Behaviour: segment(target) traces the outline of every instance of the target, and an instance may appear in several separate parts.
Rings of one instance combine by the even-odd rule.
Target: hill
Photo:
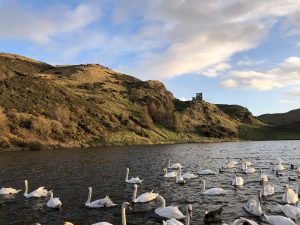
[[[265,114],[258,116],[259,119],[267,123],[275,125],[300,125],[300,109],[294,109],[296,110],[292,110],[286,113],[267,114]]]
[[[59,66],[54,66],[13,54],[0,53],[0,148],[13,149],[17,148],[28,149],[38,149],[46,147],[84,147],[100,145],[123,144],[149,144],[195,142],[206,142],[245,139],[259,139],[260,133],[252,130],[271,127],[258,120],[245,108],[238,106],[216,105],[203,101],[181,101],[177,99],[158,81],[143,81],[128,75],[115,72],[106,67],[96,64]],[[250,130],[251,135],[247,136]]]

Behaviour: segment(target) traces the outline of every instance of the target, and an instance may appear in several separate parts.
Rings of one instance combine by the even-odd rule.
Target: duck
[[[185,184],[186,183],[186,179],[183,178],[181,174],[181,167],[179,170],[179,173],[177,174],[175,182],[179,184]]]
[[[297,179],[289,177],[288,176],[288,181],[297,181]]]
[[[282,171],[286,169],[283,164],[279,163],[281,164],[273,164],[273,170],[276,171]]]
[[[213,171],[209,169],[201,169],[201,166],[197,171],[198,174],[201,175],[215,175],[217,174]]]
[[[122,205],[121,211],[122,219],[122,225],[126,225],[127,224],[126,217],[126,210],[128,207],[131,211],[131,207],[129,203],[128,202],[124,202]],[[113,224],[106,222],[100,222],[92,224],[93,225],[113,225]]]
[[[107,197],[101,199],[95,200],[92,202],[91,201],[92,191],[92,187],[89,187],[88,190],[88,198],[85,204],[86,207],[90,208],[94,208],[111,207],[115,206],[117,205],[113,203],[109,196],[105,196]]]
[[[297,215],[300,215],[300,208],[299,208],[295,206],[293,206],[289,204],[282,205],[278,204],[279,209],[286,215],[284,216],[286,216],[291,219],[296,220]]]
[[[293,189],[289,187],[290,186],[286,184],[284,187],[285,192],[282,196],[282,199],[283,203],[291,204],[295,204],[297,203],[299,199],[298,200],[298,195]]]
[[[28,180],[25,180],[24,182],[25,184],[25,188],[24,197],[29,198],[35,197],[36,198],[44,197],[48,196],[48,192],[44,187],[40,187],[34,191],[32,191],[32,192],[28,194]]]
[[[177,173],[176,171],[172,171],[168,173],[167,169],[164,169],[163,172],[164,172],[163,177],[167,178],[171,178],[176,177]]]
[[[62,203],[59,198],[56,197],[55,199],[53,196],[53,191],[49,191],[50,197],[50,198],[46,205],[47,205],[48,208],[60,208],[62,205]]]
[[[260,204],[261,192],[258,192],[258,200],[254,199],[249,199],[245,205],[243,207],[247,212],[255,216],[261,216],[263,214],[262,209]]]
[[[158,195],[157,198],[157,200],[161,202],[161,207],[155,209],[155,212],[158,216],[171,219],[172,218],[179,220],[177,219],[183,219],[186,217],[182,213],[178,208],[178,206],[167,206],[166,208],[166,203],[164,199],[161,195]]]
[[[17,190],[13,188],[9,187],[10,188],[6,188],[2,187],[0,190],[0,195],[10,195],[19,193],[21,190]]]
[[[259,170],[259,180],[262,184],[263,179],[265,182],[268,182],[268,178],[266,174],[262,174],[262,172],[263,171]]]
[[[201,181],[203,186],[202,187],[202,194],[207,195],[223,195],[227,193],[227,191],[226,191],[222,188],[211,188],[207,190],[206,191],[205,180],[202,179]]]
[[[276,192],[275,191],[274,187],[266,182],[263,178],[262,183],[262,193],[261,191],[263,197],[272,195]]]
[[[192,217],[192,206],[193,205],[189,204],[188,203],[187,208],[185,222],[185,224],[184,224],[177,220],[173,218],[170,219],[166,221],[163,221],[163,225],[189,225],[190,223],[190,221]]]
[[[284,175],[278,172],[277,170],[275,173],[276,177],[279,177]]]
[[[239,217],[241,218],[235,220],[231,225],[259,225],[254,221],[243,217]]]
[[[237,175],[236,171],[234,174],[234,178],[232,182],[232,185],[235,186],[243,186],[244,185],[244,181],[242,177],[238,176]]]
[[[204,222],[208,223],[215,222],[220,222],[222,219],[222,213],[223,209],[221,206],[219,209],[208,212],[208,210],[209,209],[205,208],[204,217]]]
[[[182,166],[180,163],[175,163],[171,165],[171,161],[172,160],[168,159],[168,169],[176,169],[176,170],[183,167]]]
[[[295,169],[295,165],[293,164],[291,164],[290,167],[291,170],[294,170]]]
[[[277,215],[268,215],[264,214],[265,219],[266,217],[267,222],[271,224],[272,225],[297,225],[296,223],[289,218],[283,216]]]
[[[139,179],[139,177],[128,179],[129,173],[129,168],[127,168],[126,171],[126,175],[125,182],[132,184],[139,184],[143,182],[143,180]]]
[[[153,193],[153,189],[151,192],[147,192],[137,197],[135,196],[137,196],[137,192],[138,186],[137,184],[134,184],[134,190],[132,200],[133,203],[142,203],[151,201],[156,199],[159,194],[157,193]]]

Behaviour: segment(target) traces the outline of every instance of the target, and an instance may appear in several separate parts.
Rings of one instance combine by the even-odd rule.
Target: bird
[[[203,169],[199,168],[197,171],[198,174],[201,175],[214,175],[217,174],[213,171],[209,169]]]
[[[60,199],[56,197],[55,199],[53,196],[53,192],[51,191],[49,191],[51,197],[50,198],[46,205],[47,205],[48,208],[59,208],[62,206],[62,202],[59,200]]]
[[[175,163],[171,165],[171,161],[172,160],[168,159],[168,169],[177,169],[182,168],[182,165],[179,163]]]
[[[277,170],[275,173],[276,177],[279,177],[284,175],[278,172]]]
[[[10,188],[12,187],[6,188],[2,187],[0,190],[0,195],[7,195],[16,194],[20,192],[22,190],[17,190],[13,188]]]
[[[226,191],[222,188],[211,188],[207,190],[206,191],[205,180],[202,179],[201,181],[203,186],[202,187],[202,194],[207,195],[222,195],[227,193],[227,191]]]
[[[252,167],[248,167],[247,164],[244,171],[246,174],[255,173],[256,171],[256,169]]]
[[[273,186],[269,184],[263,179],[262,182],[262,192],[261,190],[262,196],[265,196],[263,197],[268,196],[269,196],[274,194],[275,190]]]
[[[205,208],[204,217],[204,222],[207,223],[216,222],[220,222],[222,219],[222,213],[223,209],[221,206],[219,209],[208,212],[207,208]]]
[[[178,172],[174,171],[168,172],[167,169],[164,169],[163,172],[164,172],[163,177],[170,178],[176,177],[177,173]]]
[[[288,181],[298,181],[294,178],[288,177]]]
[[[48,196],[48,192],[44,187],[40,187],[34,191],[32,191],[32,192],[28,194],[28,182],[27,180],[23,181],[25,182],[25,188],[24,197],[29,198],[35,197],[37,198],[44,197]]]
[[[300,208],[299,208],[295,206],[293,206],[289,204],[282,205],[278,204],[279,209],[286,215],[284,216],[286,216],[291,219],[296,220],[297,215],[300,215]]]
[[[283,203],[291,204],[295,204],[297,203],[299,199],[298,200],[298,195],[293,189],[289,187],[290,186],[286,184],[284,187],[285,192],[282,196],[282,199]]]
[[[156,199],[159,194],[157,193],[153,193],[153,189],[151,192],[147,192],[137,197],[137,193],[138,185],[136,184],[134,184],[134,190],[132,200],[133,203],[142,203],[151,201]]]
[[[177,174],[175,182],[179,184],[185,184],[186,183],[186,179],[183,178],[181,174],[181,168],[179,168],[179,173]]]
[[[192,206],[193,205],[189,204],[187,206],[186,218],[185,219],[185,224],[184,224],[177,220],[173,218],[170,219],[166,221],[163,221],[163,225],[189,225],[190,221],[192,217]]]
[[[129,203],[128,202],[124,202],[122,205],[121,211],[122,221],[122,225],[126,225],[127,224],[126,217],[126,210],[128,207],[131,211],[131,207]],[[92,224],[93,225],[112,225],[111,223],[105,222],[100,222]]]
[[[243,217],[239,217],[241,218],[235,220],[231,225],[259,225],[254,221]]]
[[[182,176],[182,178],[188,180],[189,179],[193,179],[199,177],[197,175],[190,173],[184,173]],[[181,168],[179,168],[179,172],[181,175]]]
[[[129,172],[129,168],[127,168],[126,173],[126,175],[125,182],[133,184],[139,184],[143,182],[143,180],[139,179],[139,177],[128,179]]]
[[[264,213],[262,213],[262,209],[260,203],[260,199],[261,193],[259,190],[258,194],[259,192],[258,196],[258,200],[254,199],[249,199],[245,205],[243,207],[247,212],[255,216],[260,216]]]
[[[278,157],[279,158],[277,158],[271,163],[274,165],[278,165],[283,163],[282,159]]]
[[[295,165],[293,164],[291,164],[290,167],[293,171],[295,169]]]
[[[161,202],[161,207],[155,209],[155,212],[158,216],[171,219],[171,218],[178,219],[176,220],[185,218],[185,214],[184,216],[181,211],[178,208],[178,206],[167,206],[166,208],[166,203],[164,199],[161,195],[158,195],[157,198],[157,200]]]
[[[264,214],[265,219],[266,217],[267,222],[271,224],[272,225],[298,225],[294,222],[289,218],[283,216],[277,215],[268,215]]]
[[[280,164],[273,164],[273,170],[276,171],[282,171],[286,169],[284,166],[284,164],[283,166],[280,162]]]
[[[242,177],[238,176],[237,175],[236,170],[234,174],[234,180],[233,178],[232,185],[235,186],[243,186],[244,185],[244,181]]]
[[[85,204],[86,207],[92,208],[96,208],[109,207],[116,206],[109,197],[110,196],[106,196],[106,197],[101,199],[95,200],[92,202],[91,201],[92,191],[92,187],[89,187],[88,190],[88,198]]]
[[[263,180],[267,182],[268,182],[268,178],[266,174],[262,174],[262,172],[263,171],[259,170],[259,181],[262,182]]]
[[[230,158],[228,155],[227,160],[228,158],[228,162],[222,165],[222,168],[226,169],[235,168],[239,163],[238,162],[233,160],[231,161],[230,162]]]

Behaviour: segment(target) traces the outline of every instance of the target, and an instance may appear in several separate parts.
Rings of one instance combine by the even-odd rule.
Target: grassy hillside
[[[0,53],[0,144],[1,148],[39,149],[45,147],[81,147],[99,145],[122,144],[146,144],[192,142],[206,142],[230,140],[237,140],[241,137],[246,139],[250,139],[247,135],[247,130],[258,129],[269,126],[257,120],[246,108],[238,106],[214,105],[204,101],[191,101],[183,102],[177,99],[159,81],[142,81],[131,76],[115,72],[103,66],[94,64],[65,66],[54,66],[16,55]],[[251,133],[251,138],[255,140],[256,136]]]
[[[291,124],[298,125],[299,128],[300,122],[300,109],[295,109],[297,110],[293,110],[286,113],[268,114],[264,114],[260,116],[258,116],[259,119],[267,123],[275,125],[293,125]]]

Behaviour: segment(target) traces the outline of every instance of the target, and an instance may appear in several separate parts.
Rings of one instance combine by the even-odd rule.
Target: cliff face
[[[247,111],[241,119],[241,112],[237,113],[223,106],[217,106],[203,101],[199,102],[183,102],[177,99],[158,81],[143,81],[127,75],[118,73],[100,65],[91,64],[87,65],[61,66],[54,66],[16,55],[0,53],[0,147],[5,148],[22,147],[30,149],[38,149],[44,146],[73,147],[88,146],[107,144],[136,144],[169,143],[222,140],[229,138],[234,139],[240,137],[240,127],[246,125],[252,126],[256,119]]]

